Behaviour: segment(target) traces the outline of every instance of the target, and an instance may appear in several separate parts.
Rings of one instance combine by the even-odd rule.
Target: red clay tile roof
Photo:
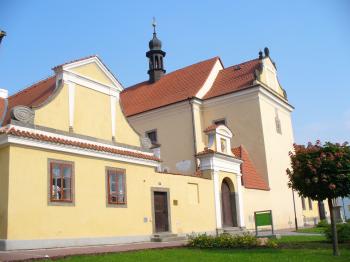
[[[121,93],[121,101],[124,113],[128,117],[143,112],[178,102],[194,97],[203,85],[208,77],[214,65],[220,58],[216,57],[189,66],[175,71],[165,75],[158,81],[152,84],[147,81],[138,84],[125,89]]]
[[[5,128],[0,131],[0,135],[5,134],[19,137],[28,138],[36,140],[48,142],[56,144],[60,144],[92,150],[105,152],[120,155],[122,155],[151,160],[160,162],[160,159],[154,156],[131,151],[117,149],[110,147],[87,143],[76,141],[45,135],[27,131],[19,130],[13,127],[9,128]]]
[[[5,99],[1,98],[0,99],[0,124],[3,118],[3,114],[4,114],[6,109],[5,106],[6,106]]]
[[[209,126],[205,129],[204,130],[203,132],[207,133],[208,132],[215,130],[218,126],[219,125],[214,124]]]
[[[270,190],[270,189],[263,177],[259,174],[250,158],[248,153],[244,147],[243,146],[239,146],[239,147],[234,148],[233,147],[232,152],[235,156],[240,158],[243,162],[241,165],[242,178],[244,187],[246,188],[253,189],[266,190]]]
[[[206,147],[205,147],[203,151],[197,153],[196,156],[199,156],[208,154],[217,153],[215,150],[210,149]]]
[[[256,59],[249,61],[220,70],[211,88],[204,97],[204,99],[207,99],[226,94],[243,89],[247,87],[252,85],[255,79],[255,70],[259,68],[261,61],[262,60]]]
[[[23,106],[34,107],[39,105],[52,95],[55,89],[56,85],[56,79],[54,75],[48,78],[36,83],[33,85],[13,95],[8,98],[8,109],[4,121],[2,125],[8,124],[10,120],[10,113],[12,108],[16,106],[22,105]]]

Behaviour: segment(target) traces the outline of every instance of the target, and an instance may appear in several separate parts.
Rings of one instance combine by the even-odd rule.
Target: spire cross
[[[154,30],[153,34],[156,34],[156,24],[157,26],[156,21],[154,16],[153,19],[152,25]]]

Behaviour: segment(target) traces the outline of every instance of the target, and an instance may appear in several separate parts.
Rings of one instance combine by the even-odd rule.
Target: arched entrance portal
[[[232,181],[230,179],[226,178],[225,178],[222,183],[221,188],[222,198],[221,196],[222,210],[222,217],[223,227],[237,227],[237,217],[236,202],[236,198]]]

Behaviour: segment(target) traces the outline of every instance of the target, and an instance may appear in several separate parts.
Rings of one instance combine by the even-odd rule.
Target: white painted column
[[[221,229],[222,227],[222,218],[221,205],[220,192],[219,179],[219,175],[218,171],[213,170],[213,177],[214,195],[215,204],[216,222],[216,227],[217,229]]]
[[[117,101],[117,97],[116,97],[112,95],[110,97],[111,104],[110,102],[111,110],[111,128],[112,136],[112,140],[115,140],[116,130],[116,109]]]
[[[74,121],[74,117],[75,99],[75,83],[71,82],[68,82],[68,87],[69,105],[69,130],[72,131],[73,131]]]
[[[241,180],[242,178],[242,174],[240,174],[236,177],[237,179],[237,188],[238,198],[236,201],[236,205],[238,208],[237,212],[238,214],[238,226],[241,227],[245,227],[244,216],[243,198],[243,192]]]

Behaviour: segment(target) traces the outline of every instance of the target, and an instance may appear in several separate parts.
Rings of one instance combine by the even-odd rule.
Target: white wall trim
[[[213,84],[219,72],[219,71],[223,69],[222,65],[219,59],[218,58],[212,69],[208,77],[203,85],[200,89],[195,96],[201,99],[203,98],[212,87]]]
[[[74,68],[78,67],[91,63],[96,63],[98,66],[104,73],[113,83],[116,88],[121,92],[123,89],[122,85],[120,83],[109,70],[104,64],[97,56],[94,56],[92,57],[74,62],[63,65],[62,68],[63,70],[67,70],[68,71]]]
[[[69,105],[69,127],[72,128],[73,128],[74,124],[75,102],[75,83],[71,82],[68,82],[68,87]]]
[[[245,227],[244,214],[244,207],[243,203],[244,203],[243,199],[242,182],[241,183],[242,178],[242,174],[239,174],[241,175],[236,177],[237,181],[237,187],[238,199],[236,199],[236,205],[238,208],[238,226],[241,227]]]
[[[244,97],[245,99],[254,98],[258,98],[259,95],[262,95],[272,101],[279,106],[285,109],[290,112],[294,111],[293,110],[293,107],[285,101],[275,95],[268,90],[269,88],[259,84],[256,85],[243,90],[231,93],[217,97],[209,99],[203,101],[203,109],[205,110],[209,107],[218,105],[222,105],[224,103],[228,103],[232,102],[233,97],[234,98],[238,101],[239,101]]]
[[[213,178],[214,196],[214,200],[216,219],[216,227],[217,229],[221,229],[222,227],[222,219],[221,202],[220,193],[219,176],[218,171],[216,171],[214,170],[213,174]]]
[[[241,176],[240,170],[240,166],[243,161],[229,156],[225,156],[217,154],[207,154],[209,155],[197,156],[200,160],[200,167],[202,171],[207,170],[223,171],[233,173],[239,176]]]
[[[84,76],[78,74],[74,72],[67,71],[63,71],[62,73],[62,77],[63,81],[70,82],[83,86],[102,93],[105,94],[119,98],[119,93],[120,91],[115,87],[109,86],[105,84],[100,83],[94,80],[88,78]]]
[[[112,153],[96,151],[97,150],[84,149],[66,145],[50,143],[48,142],[32,139],[20,137],[12,136],[5,135],[5,138],[0,139],[0,146],[7,144],[14,144],[43,149],[56,151],[61,152],[74,154],[92,157],[105,159],[118,161],[137,164],[143,165],[147,166],[158,167],[159,163],[157,161],[139,158],[124,155],[120,155]]]

